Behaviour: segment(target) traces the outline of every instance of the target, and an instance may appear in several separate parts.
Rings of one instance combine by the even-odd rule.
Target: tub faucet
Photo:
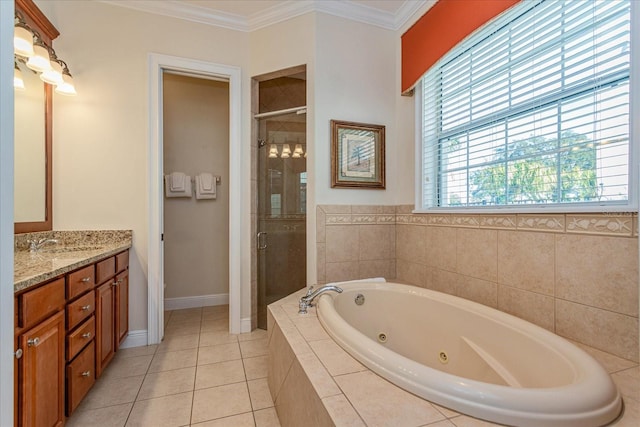
[[[329,291],[334,291],[338,293],[342,293],[343,291],[340,287],[333,285],[326,285],[314,290],[312,285],[306,295],[300,299],[299,304],[299,309],[298,314],[307,314],[307,308],[313,306],[313,303],[316,297],[320,296],[320,295]]]
[[[45,238],[37,240],[35,239],[28,241],[29,245],[29,251],[32,252],[36,252],[44,246],[44,245],[49,244],[54,244],[58,243],[58,239],[48,239]]]

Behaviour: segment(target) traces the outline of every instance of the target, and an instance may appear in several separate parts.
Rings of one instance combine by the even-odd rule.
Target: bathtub
[[[394,283],[341,283],[344,293],[321,295],[317,307],[319,320],[330,336],[351,355],[379,375],[402,388],[425,399],[471,416],[503,424],[521,426],[603,426],[615,419],[622,411],[622,400],[618,390],[608,374],[591,356],[559,336],[523,320],[483,305],[449,295],[416,287]]]

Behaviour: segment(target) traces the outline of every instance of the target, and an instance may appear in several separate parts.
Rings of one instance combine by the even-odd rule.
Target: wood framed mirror
[[[17,60],[16,64],[22,72],[25,83],[25,91],[15,91],[15,115],[14,146],[15,150],[14,173],[14,233],[21,233],[51,230],[53,222],[52,207],[52,156],[53,90],[52,86],[43,82],[21,62]],[[32,0],[15,0],[15,9],[32,29],[36,31],[47,45],[52,46],[52,41],[59,35],[58,31]]]

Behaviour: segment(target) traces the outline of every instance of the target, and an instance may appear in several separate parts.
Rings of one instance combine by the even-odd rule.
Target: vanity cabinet
[[[129,250],[71,272],[41,285],[35,285],[15,295],[15,425],[21,427],[48,427],[65,425],[65,412],[68,417],[74,411],[114,356],[115,352],[128,333],[128,266]]]

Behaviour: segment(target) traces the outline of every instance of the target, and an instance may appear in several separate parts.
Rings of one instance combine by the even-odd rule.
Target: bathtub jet
[[[344,292],[320,297],[318,303],[318,319],[332,338],[351,355],[379,375],[402,388],[427,400],[475,417],[507,425],[542,427],[594,427],[606,425],[618,417],[622,409],[622,400],[619,392],[608,373],[589,355],[568,341],[536,325],[486,306],[453,296],[412,286],[393,283],[360,283],[339,283]]]

